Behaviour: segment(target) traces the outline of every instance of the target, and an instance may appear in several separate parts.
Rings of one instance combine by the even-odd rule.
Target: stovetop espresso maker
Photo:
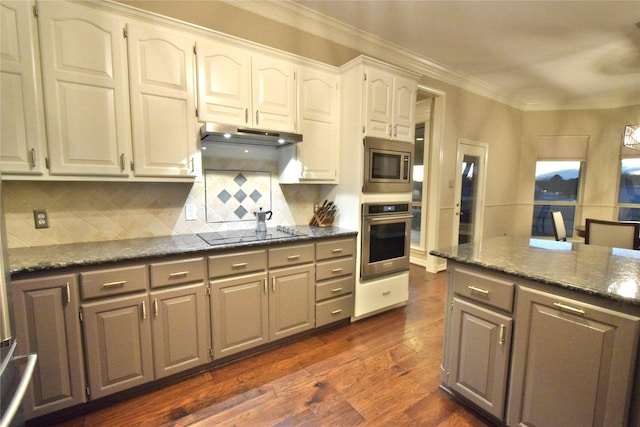
[[[260,211],[254,212],[254,214],[257,220],[256,227],[256,231],[259,232],[265,232],[267,231],[266,220],[270,220],[272,216],[272,211],[263,211],[261,206],[258,210]]]

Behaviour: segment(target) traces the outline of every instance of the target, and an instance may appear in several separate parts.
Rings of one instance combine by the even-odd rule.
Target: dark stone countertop
[[[561,242],[523,237],[496,237],[477,242],[431,251],[432,255],[491,270],[510,274],[515,276],[632,304],[640,306],[640,251],[592,245],[576,242]]]
[[[296,226],[295,228],[306,235],[299,236],[288,236],[265,240],[225,243],[212,246],[208,244],[196,234],[190,234],[108,241],[45,246],[9,249],[9,263],[12,276],[30,272],[50,271],[70,267],[97,266],[115,262],[141,260],[166,256],[179,255],[199,254],[203,255],[232,249],[273,245],[275,244],[304,242],[339,237],[347,237],[356,236],[358,232],[336,227],[328,227]]]

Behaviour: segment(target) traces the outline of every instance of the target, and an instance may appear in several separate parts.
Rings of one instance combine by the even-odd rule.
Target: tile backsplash
[[[254,227],[253,211],[261,207],[273,211],[273,218],[267,226],[307,224],[311,217],[314,203],[318,201],[320,189],[313,185],[278,185],[278,166],[273,153],[251,149],[253,156],[226,158],[203,158],[203,166],[207,172],[204,178],[194,183],[80,182],[3,181],[3,193],[9,247],[13,248],[182,234]],[[34,229],[33,209],[47,209],[51,228]],[[195,205],[198,219],[185,221],[185,204]],[[218,198],[215,203],[206,202],[213,197]],[[244,208],[247,212],[239,217]]]

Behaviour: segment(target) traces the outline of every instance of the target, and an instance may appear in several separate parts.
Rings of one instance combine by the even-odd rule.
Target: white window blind
[[[586,161],[587,155],[588,136],[538,136],[537,145],[537,160],[565,160]]]

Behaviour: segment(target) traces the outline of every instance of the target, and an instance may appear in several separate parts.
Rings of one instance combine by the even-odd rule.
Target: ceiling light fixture
[[[636,150],[640,150],[640,125],[627,125],[624,130],[623,139],[623,145],[626,147],[631,148]]]

